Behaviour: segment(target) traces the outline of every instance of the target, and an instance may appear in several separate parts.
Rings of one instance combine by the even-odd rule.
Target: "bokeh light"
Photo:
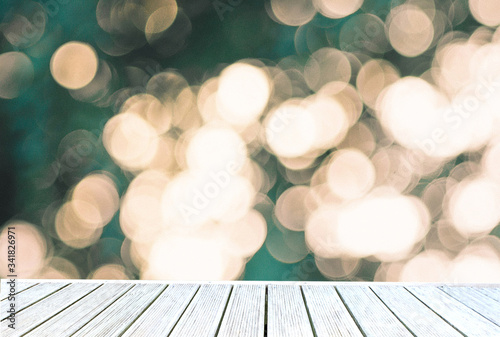
[[[148,1],[146,4],[147,11],[151,13],[148,18],[144,29],[146,36],[150,36],[161,33],[170,27],[173,23],[175,19],[177,14],[178,8],[177,4],[175,0],[171,0],[169,1]]]
[[[366,194],[373,186],[375,182],[375,169],[369,158],[360,151],[352,149],[346,149],[335,152],[328,166],[327,181],[332,193],[338,197],[347,200],[359,198]]]
[[[48,244],[45,237],[35,225],[22,221],[9,221],[0,233],[0,250],[6,257],[0,264],[0,272],[3,278],[7,278],[7,276],[12,274],[8,265],[11,263],[7,258],[8,255],[14,255],[15,272],[18,278],[35,278],[45,265],[47,261],[47,256],[49,252]],[[8,247],[13,238],[15,242],[15,254],[7,254],[12,249]]]
[[[430,46],[435,34],[433,23],[427,14],[421,9],[415,6],[409,5],[402,5],[392,9],[387,22],[387,33],[390,43],[396,51],[402,55],[409,57],[415,57],[425,52]]]
[[[128,279],[128,276],[124,267],[120,265],[112,264],[108,264],[102,266],[98,268],[89,275],[89,279],[94,279],[121,280]]]
[[[242,169],[247,160],[247,152],[246,145],[239,135],[233,130],[227,127],[207,125],[198,130],[194,136],[190,139],[186,149],[186,160],[188,168],[195,171],[199,170],[204,171],[217,171],[224,170],[233,175]]]
[[[84,87],[92,81],[96,74],[98,69],[98,60],[96,52],[90,45],[79,42],[68,42],[57,49],[53,55],[51,60],[50,67],[51,73],[56,82],[68,89],[79,89]]]
[[[105,147],[108,152],[117,163],[124,168],[132,171],[146,168],[153,160],[159,142],[156,131],[152,125],[136,114],[129,112],[125,112],[111,118],[106,124],[103,133],[103,142]]]
[[[337,19],[345,17],[355,12],[360,8],[363,3],[363,0],[355,0],[351,1],[347,0],[334,1],[322,0],[313,0],[314,5],[317,7],[319,12],[327,17],[334,19]]]
[[[467,178],[456,185],[449,191],[449,198],[446,211],[458,231],[465,237],[483,235],[489,233],[500,221],[500,186],[490,179],[482,177],[477,177],[473,178]]]
[[[43,279],[77,279],[82,278],[77,267],[73,263],[66,259],[56,256],[52,257],[44,269],[38,274],[38,278]]]
[[[385,60],[374,59],[365,63],[359,71],[356,81],[357,88],[365,104],[371,108],[375,108],[377,100],[381,92],[388,86],[396,82],[399,78],[398,70],[389,62]]]
[[[309,192],[309,188],[305,186],[295,186],[288,189],[280,195],[277,201],[275,210],[276,212],[276,217],[285,228],[296,231],[302,231],[304,230],[308,215],[308,210],[304,202]]]
[[[315,136],[317,133],[317,125],[313,115],[297,100],[291,100],[284,103],[269,114],[266,123],[265,131],[267,143],[271,149],[276,155],[286,157],[297,157],[302,156],[312,150],[315,142]]]
[[[0,99],[5,100],[0,117],[0,222],[0,246],[5,252],[6,228],[15,227],[19,248],[19,277],[41,278],[208,280],[350,280],[450,282],[500,282],[500,170],[500,23],[499,4],[492,0],[412,0],[404,1],[322,0],[218,1],[137,0],[61,1],[54,7],[29,0],[22,0],[18,5],[0,4],[2,41],[0,55]],[[0,273],[7,275],[3,260]]]
[[[346,83],[351,79],[351,66],[349,60],[345,54],[338,50],[333,48],[322,48],[311,55],[304,68],[304,77],[308,85],[312,90],[317,91],[322,87],[329,82],[338,81],[336,82]]]
[[[302,25],[308,22],[313,18],[316,13],[316,10],[311,0],[299,0],[290,2],[286,0],[271,0],[271,8],[273,16],[281,23],[291,26],[297,26]]]
[[[34,79],[34,70],[32,62],[26,55],[20,52],[8,52],[6,53],[0,54],[0,98],[5,99],[10,99],[18,97],[21,93],[31,85]]]
[[[469,5],[471,13],[476,20],[482,24],[489,26],[498,26],[500,23],[500,16],[499,12],[500,8],[500,4],[493,0],[469,0]]]
[[[450,282],[449,276],[451,265],[451,258],[445,252],[436,250],[427,250],[414,257],[405,264],[397,281],[408,282]]]
[[[271,88],[269,79],[265,71],[249,64],[237,63],[226,68],[221,74],[216,95],[217,110],[221,118],[232,124],[241,125],[248,125],[257,119],[262,113],[266,106],[271,93]]]

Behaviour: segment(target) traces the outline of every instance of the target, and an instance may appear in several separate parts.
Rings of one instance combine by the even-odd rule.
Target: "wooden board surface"
[[[399,319],[411,332],[418,336],[440,337],[444,336],[457,337],[462,337],[463,335],[430,309],[423,303],[410,293],[408,290],[401,286],[388,287],[386,286],[372,286],[371,288],[380,299]]]
[[[221,285],[209,284],[207,285],[202,285],[185,312],[181,317],[177,324],[169,336],[174,337],[196,336],[201,337],[211,337],[215,336],[225,309],[232,286],[228,285]]]
[[[476,287],[472,289],[476,290],[474,291],[480,292],[494,299],[499,302],[500,302],[500,287],[498,288],[494,288],[486,287],[488,288],[482,287]]]
[[[465,304],[447,294],[437,287],[406,287],[409,291],[450,324],[455,327],[464,334],[469,337],[495,337],[500,336],[500,327],[490,321],[476,312]],[[497,307],[493,309],[500,314],[500,309]]]
[[[343,303],[338,294],[334,286],[323,286],[305,285],[302,288],[307,306],[309,310],[314,329],[318,337],[336,336],[357,337],[363,336],[361,332],[348,310]]]
[[[441,289],[459,301],[483,316],[488,319],[495,324],[500,326],[500,314],[497,307],[498,306],[498,302],[485,294],[477,291],[473,288],[467,287],[441,287]]]
[[[16,316],[16,329],[8,328],[9,322],[8,318],[1,321],[1,337],[21,336],[35,328],[52,317],[69,308],[72,305],[83,298],[102,285],[99,283],[74,283],[37,302],[24,310],[20,311]]]
[[[217,336],[220,337],[231,337],[235,336],[244,337],[264,337],[265,310],[265,303],[266,287],[263,285],[253,285],[247,286],[239,285],[235,285],[231,295],[221,327]]]
[[[106,308],[75,333],[71,336],[80,337],[113,337],[121,335],[135,320],[147,308],[166,286],[159,284],[136,284],[123,295],[116,299],[111,305]]]
[[[63,283],[59,282],[55,283],[51,282],[46,282],[48,283],[39,284],[32,287],[28,287],[22,292],[12,296],[10,299],[8,298],[5,299],[6,302],[16,302],[16,310],[21,311],[25,309],[31,305],[39,301],[61,289],[68,285],[70,283]],[[0,319],[3,319],[10,315],[5,311],[0,312]]]
[[[38,284],[37,282],[28,281],[28,282],[19,281],[15,281],[14,284],[14,293],[19,293],[25,290]],[[2,279],[1,285],[0,288],[0,298],[2,301],[6,299],[10,293],[10,291],[11,287],[9,283],[9,279]]]
[[[285,337],[294,335],[308,337],[313,337],[313,333],[308,314],[302,294],[301,290],[299,285],[270,285],[268,288],[268,306],[267,335],[270,337]]]
[[[45,322],[29,333],[28,336],[38,337],[63,335],[67,336],[73,334],[103,311],[121,295],[133,286],[129,284],[114,284],[110,283],[103,285],[88,295],[84,301],[79,301],[72,306],[70,310],[66,310]]]
[[[141,336],[167,336],[177,322],[199,288],[199,285],[187,284],[173,284],[168,287],[146,310],[124,333],[122,337]]]
[[[500,337],[500,285],[486,285],[421,284],[405,285],[400,284],[315,282],[304,283],[226,282],[182,283],[127,281],[57,280],[16,280],[15,309],[15,330],[10,328],[11,318],[7,311],[13,301],[9,301],[7,280],[2,280],[0,335],[38,337],[60,336],[121,337],[141,336],[198,337],[274,337],[278,336],[297,337],[335,337],[390,336],[455,337],[465,336]]]
[[[347,286],[338,286],[337,289],[343,301],[366,336],[372,337],[378,337],[382,336],[391,337],[412,337],[412,334],[390,310],[376,295],[368,286]]]

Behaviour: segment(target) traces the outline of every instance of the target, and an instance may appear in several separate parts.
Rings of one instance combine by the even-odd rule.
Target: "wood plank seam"
[[[474,308],[461,300],[457,296],[452,293],[449,293],[445,291],[442,287],[438,287],[436,288],[443,292],[447,295],[453,298],[461,303],[478,314],[486,319],[492,323],[500,327],[500,325],[493,321],[482,313],[478,311]]]
[[[500,298],[496,298],[490,293],[489,293],[483,289],[474,289],[477,291],[500,303]]]
[[[317,337],[317,333],[314,325],[312,319],[309,309],[302,286],[300,286],[300,290],[302,295],[302,297],[309,321],[309,322],[311,326],[314,337]]]
[[[117,297],[106,306],[100,311],[95,315],[88,321],[75,331],[74,334],[75,334],[86,326],[92,322],[92,320],[99,316],[99,315],[114,303],[127,293],[137,285],[133,284],[132,287],[131,287],[125,291],[120,295]],[[90,292],[86,295],[84,297],[91,293],[99,288],[99,287]]]
[[[106,304],[114,300],[114,298],[130,287],[132,287],[132,284],[119,284],[103,283],[103,286],[88,295],[84,300],[74,304],[71,310],[59,313],[59,314],[53,317],[35,330],[31,332],[28,336],[33,337],[51,337],[55,335],[71,335],[77,331],[80,327],[88,321],[93,320],[98,313],[97,309],[108,305]]]
[[[306,304],[310,312],[313,325],[317,335],[322,337],[333,336],[339,336],[362,337],[363,335],[351,316],[349,312],[339,297],[334,286],[328,286],[320,287],[312,285],[303,285],[302,289],[304,293]]]
[[[177,325],[174,328],[170,336],[186,337],[189,336],[200,336],[213,337],[217,329],[232,286],[231,284],[216,284],[208,283],[201,286],[199,291],[195,296],[187,309],[180,318]]]
[[[371,290],[380,301],[383,305],[385,305],[388,309],[396,318],[413,336],[418,337],[398,316],[390,307],[389,305],[385,303],[381,297],[370,287],[369,286],[370,292]]]
[[[444,312],[441,311],[442,307],[434,301],[437,298],[444,298],[443,296],[457,304],[457,306],[462,305],[463,310],[468,312],[471,318],[475,318],[478,322],[486,320],[492,324],[491,328],[495,331],[496,327],[500,327],[499,323],[492,321],[487,316],[497,312],[496,306],[491,307],[492,311],[482,311],[482,308],[489,309],[489,307],[482,307],[480,299],[486,301],[490,298],[498,303],[498,299],[488,296],[487,292],[483,292],[479,289],[471,288],[473,292],[467,293],[465,287],[463,295],[458,288],[455,292],[450,291],[448,287],[433,287],[433,289],[427,289],[436,297],[427,297],[427,292],[415,285],[415,290],[405,285],[397,288],[401,291],[400,295],[407,292],[420,303],[429,310],[428,314],[431,313],[440,319],[448,326],[462,336],[467,336],[473,332],[473,330],[466,330],[462,321],[457,321],[454,317],[450,316],[448,311]],[[404,315],[399,317],[397,313],[401,314],[399,307],[390,307],[397,302],[392,302],[392,297],[387,299],[384,293],[378,293],[376,286],[370,285],[366,287],[366,295],[373,293],[375,299],[382,303],[380,309],[386,307],[388,315],[395,316],[394,324],[401,324],[401,332],[406,331],[412,336],[417,336],[421,337],[420,331],[408,317]],[[229,306],[232,296],[236,294],[237,286],[229,284],[226,288],[227,297],[219,302],[218,316],[219,320],[215,319],[211,321],[210,336],[218,336],[223,333],[222,328],[225,316],[228,316],[231,310]],[[91,294],[102,287],[104,283],[95,282],[98,286],[91,290],[86,290],[79,293],[80,298],[74,296],[71,303],[49,315],[33,327],[25,331],[22,335],[33,333],[43,324],[50,324],[51,319],[52,320],[63,312],[69,313],[77,303],[84,301]],[[304,304],[303,321],[304,326],[309,325],[313,336],[317,337],[320,332],[314,324],[313,316],[314,312],[312,304],[307,302],[307,285],[299,284],[298,287],[300,294],[296,291],[296,303]],[[340,299],[339,304],[343,305],[346,311],[344,316],[351,319],[363,337],[370,335],[370,328],[364,331],[360,324],[364,322],[360,317],[356,318],[357,308],[353,307],[349,297],[343,297],[342,292],[344,286],[332,286],[331,288]],[[134,317],[129,317],[132,321],[124,325],[123,329],[118,335],[123,336],[130,327],[139,319],[144,316],[148,310],[173,284],[167,284],[157,288],[158,294],[151,294],[150,298],[150,302],[144,302],[145,307],[138,310]],[[19,310],[21,312],[47,299],[70,286],[74,286],[76,282],[65,284],[55,290],[46,288],[50,293],[35,290],[31,295],[38,294],[35,301]],[[264,332],[263,336],[268,337],[267,327],[269,322],[268,318],[269,312],[269,298],[270,290],[275,289],[270,285],[265,285],[261,299],[264,298],[264,302],[261,308],[261,316],[263,309]],[[89,324],[104,311],[136,287],[136,284],[131,283],[131,287],[115,298],[101,310],[97,308],[98,312],[92,318],[85,316],[85,320],[90,319],[74,332],[79,331],[85,327],[89,328]],[[181,320],[199,293],[201,287],[197,287],[190,299],[186,298],[187,305],[183,308],[178,308],[178,313],[183,311],[166,335],[171,336]],[[43,283],[36,283],[16,293],[20,294],[27,290],[31,289]],[[485,297],[477,297],[483,293]],[[472,296],[476,294],[476,301]],[[346,304],[350,302],[351,308]],[[485,331],[486,335],[491,336]],[[494,288],[495,291],[500,288]],[[488,327],[485,321],[485,327]],[[416,301],[413,305],[417,305]],[[464,329],[463,333],[460,329]],[[403,297],[409,300],[410,298]]]
[[[344,298],[342,296],[338,290],[336,286],[334,288],[343,304],[349,313],[351,317],[354,321],[359,330],[364,337],[366,337],[367,336],[365,332],[362,328],[360,324],[355,316],[349,307],[346,303]]]
[[[228,297],[223,310],[222,315],[220,319],[219,323],[214,336],[217,336],[219,333],[226,311],[234,289],[234,287],[232,284],[231,286]]]
[[[268,285],[265,285],[265,300],[264,317],[264,337],[267,337],[267,332],[268,318],[267,320],[268,314]]]
[[[69,305],[58,311],[51,316],[46,320],[41,322],[25,332],[23,335],[26,335],[30,333],[52,318],[71,307],[74,304],[80,301],[84,298],[90,294],[94,291],[100,288],[103,284],[100,284],[100,285],[93,289],[89,292],[75,301],[73,302]],[[71,285],[73,283],[69,283],[67,286]]]
[[[280,286],[279,284],[274,284],[269,287],[269,291],[268,332],[268,336],[304,336],[313,337],[312,327],[309,320],[302,296],[301,290],[298,284]]]
[[[41,283],[36,283],[32,285],[19,291],[13,294],[16,295],[17,295],[37,285]],[[9,295],[7,295],[7,296],[1,299],[0,301],[3,301],[8,299]]]
[[[60,288],[44,296],[37,299],[37,300],[30,304],[16,311],[16,314],[20,313],[24,310],[27,309],[33,305],[48,297],[65,288],[71,284],[69,283]],[[31,288],[33,287],[29,287],[23,290],[23,291]],[[6,319],[8,319],[8,317],[5,318],[0,321],[4,321]],[[17,293],[14,295],[17,296]]]
[[[28,309],[28,308],[49,297],[62,290],[70,285],[70,282],[62,287],[44,296],[37,299],[37,300],[23,308],[18,311],[18,313],[22,312],[23,310]]]
[[[156,300],[163,294],[170,285],[171,284],[167,284],[159,294],[146,306],[142,312],[138,315],[134,319],[123,331],[120,335],[120,336],[124,335],[127,330],[140,318]],[[133,288],[132,286],[129,290]],[[124,292],[123,296],[125,294]]]
[[[148,284],[137,284],[128,291],[119,297],[113,296],[113,303],[109,306],[88,324],[76,332],[73,336],[80,336],[85,337],[96,336],[107,337],[117,337],[124,332],[124,328],[129,325],[127,324],[143,311],[144,307],[148,305],[165,287],[165,284],[157,283]]]
[[[180,321],[182,317],[186,312],[192,303],[192,302],[196,297],[196,296],[201,288],[202,288],[201,284],[196,290],[188,303],[184,309],[182,313],[179,317],[175,323],[172,327],[170,331],[167,336],[167,337],[171,336],[171,335]]]
[[[262,337],[264,336],[265,286],[259,285],[240,285],[236,284],[229,298],[226,311],[222,319],[222,323],[220,329],[217,334],[218,337],[229,337],[240,336]]]
[[[476,291],[481,292],[481,293],[498,302],[500,302],[500,296],[494,296],[491,289],[479,288],[475,288]],[[500,285],[499,286],[500,288]]]
[[[453,324],[446,319],[430,306],[422,300],[412,292],[408,289],[405,287],[404,287],[409,293],[422,303],[438,316],[442,319],[448,324],[456,330],[461,334],[466,337],[467,337],[467,335],[461,331],[458,327]]]

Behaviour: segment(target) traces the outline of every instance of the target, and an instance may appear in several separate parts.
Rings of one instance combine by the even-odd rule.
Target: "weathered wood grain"
[[[273,284],[268,286],[268,303],[267,334],[268,337],[282,337],[293,336],[312,337],[313,333],[311,325],[299,285],[279,285]]]
[[[403,337],[407,336],[428,337],[500,337],[500,288],[493,285],[424,285],[320,283],[180,283],[126,281],[16,280],[16,330],[10,329],[7,308],[11,301],[7,299],[7,280],[1,280],[3,298],[0,302],[0,336],[47,337],[51,336],[104,337],[164,336],[175,337],[281,337],[333,337],[337,336],[358,337],[364,336]]]
[[[404,324],[407,328],[417,336],[442,337],[462,337],[463,335],[441,318],[409,292],[403,286],[371,286],[371,288],[382,301]]]
[[[459,301],[464,304],[496,324],[500,326],[500,302],[497,301],[488,296],[469,287],[441,287],[442,290]]]
[[[223,313],[228,301],[228,299],[232,286],[225,284],[207,284],[202,286],[199,290],[180,319],[169,337],[185,337],[189,336],[206,337],[211,337],[215,336],[221,320]]]
[[[348,285],[344,286],[337,286],[337,289],[343,301],[351,312],[354,318],[366,336],[372,337],[398,337],[413,336],[410,332],[373,292],[368,286],[353,286]]]
[[[406,287],[411,292],[424,303],[449,323],[466,335],[470,337],[495,337],[500,336],[500,327],[499,327],[473,310],[436,287],[430,286],[419,286]]]
[[[307,307],[309,311],[314,328],[317,337],[329,337],[338,336],[359,337],[363,336],[346,307],[341,300],[334,286],[327,286],[305,285],[302,287]]]
[[[91,293],[82,300],[77,302],[69,309],[62,312],[48,320],[27,334],[27,336],[39,337],[66,336],[70,336],[92,319],[98,315],[126,291],[132,288],[133,284],[119,283],[106,283]]]
[[[265,295],[266,287],[263,285],[235,285],[234,287],[217,337],[232,337],[236,336],[243,337],[264,337],[265,306]]]
[[[183,313],[199,287],[198,285],[190,284],[173,284],[168,286],[152,304],[138,318],[124,333],[122,337],[145,336],[166,336],[169,334],[181,315]]]
[[[147,308],[166,286],[161,284],[150,283],[146,284],[136,284],[122,296],[120,297],[98,315],[71,336],[78,337],[115,337],[120,336],[133,321]]]
[[[485,287],[475,287],[474,289],[477,291],[482,293],[499,302],[500,302],[500,286],[499,288]]]
[[[64,283],[56,282],[58,283],[47,282],[28,288],[24,291],[14,296],[12,301],[7,301],[6,305],[2,305],[2,309],[7,307],[8,303],[15,302],[16,310],[19,312],[33,304],[54,293],[64,287],[68,285],[68,283]],[[6,310],[2,310],[0,314],[0,319],[3,319],[9,316]]]
[[[31,287],[35,286],[39,282],[29,281],[23,281],[15,279],[15,293],[19,293]],[[2,301],[6,300],[10,292],[10,284],[8,283],[11,279],[2,279],[0,283],[0,300]]]
[[[12,329],[8,328],[9,320],[5,318],[1,323],[1,327],[2,337],[19,336],[23,335],[62,311],[67,310],[71,305],[85,297],[92,291],[101,286],[101,283],[76,283],[70,285],[34,304],[20,312],[16,316],[16,329]]]

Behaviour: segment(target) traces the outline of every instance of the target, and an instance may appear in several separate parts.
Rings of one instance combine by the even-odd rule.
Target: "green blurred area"
[[[99,138],[105,121],[115,114],[112,107],[101,108],[91,104],[79,102],[72,98],[68,92],[54,81],[49,70],[50,59],[54,51],[65,42],[77,40],[96,46],[96,40],[106,33],[99,28],[95,13],[98,0],[77,0],[58,2],[41,1],[43,5],[54,4],[59,8],[52,15],[48,15],[46,33],[42,39],[51,39],[46,43],[47,49],[38,57],[31,57],[35,71],[35,80],[32,86],[18,98],[10,100],[0,100],[0,224],[12,219],[21,219],[41,226],[44,211],[51,205],[58,205],[64,198],[69,188],[90,172],[104,169],[118,178],[119,193],[123,193],[128,185],[129,179],[106,153]],[[184,48],[170,57],[164,57],[147,45],[123,56],[111,57],[97,49],[99,57],[111,63],[117,71],[119,80],[115,85],[119,88],[127,85],[123,71],[127,65],[144,60],[154,60],[158,65],[158,69],[176,68],[193,86],[220,72],[221,66],[246,58],[254,58],[277,62],[283,58],[297,53],[294,41],[296,28],[278,24],[269,18],[263,0],[244,0],[230,11],[225,12],[222,22],[211,0],[192,1],[178,1],[180,7],[184,7],[193,25]],[[116,215],[105,228],[101,239],[96,245],[80,250],[73,249],[56,240],[52,240],[57,255],[67,258],[78,266],[83,277],[102,263],[120,262],[120,247],[124,237]],[[325,280],[314,265],[314,257],[310,255],[300,262],[286,265],[272,257],[264,245],[246,265],[244,280]],[[58,173],[54,166],[58,158],[58,148],[63,138],[72,131],[81,129],[90,131],[96,138],[95,146],[84,159],[76,159],[72,169],[55,179]],[[433,49],[416,58],[406,58],[393,51],[381,56],[398,66],[402,75],[416,74],[420,69],[429,68]],[[363,260],[357,279],[372,280],[379,263]],[[4,22],[12,10],[23,6],[24,0],[0,2],[0,22]],[[479,25],[470,18],[455,28],[470,33]],[[276,202],[276,192],[288,183],[282,178],[268,194],[272,201]],[[390,8],[391,0],[370,1],[372,8]],[[1,53],[14,50],[3,36],[0,41]],[[307,25],[311,27],[320,27],[325,19],[319,15]],[[346,20],[341,18],[329,30],[338,31]],[[316,44],[323,47],[326,39],[319,33]],[[298,60],[306,61],[308,53],[298,52]],[[422,181],[413,193],[417,193],[422,190],[426,182]],[[273,220],[268,216],[266,220],[273,226]],[[459,157],[455,165],[464,159]],[[444,169],[443,176],[450,172]]]

